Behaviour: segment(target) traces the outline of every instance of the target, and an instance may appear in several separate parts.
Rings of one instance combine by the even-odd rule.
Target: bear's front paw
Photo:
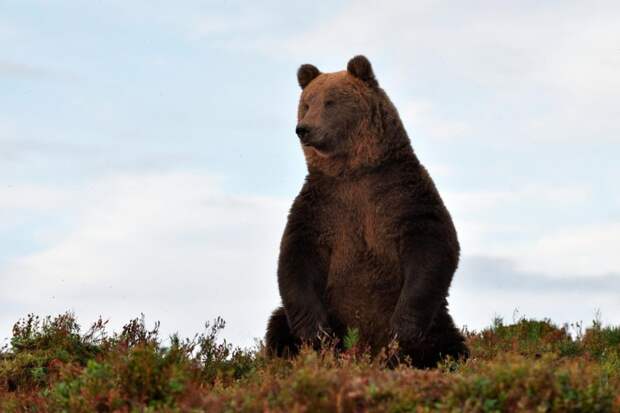
[[[390,321],[390,329],[392,338],[393,338],[402,343],[414,344],[422,341],[424,337],[424,330],[419,325],[413,317],[405,317],[395,314]]]
[[[323,339],[331,334],[326,315],[319,313],[307,314],[303,321],[296,326],[295,331],[297,336],[303,341],[312,342]]]

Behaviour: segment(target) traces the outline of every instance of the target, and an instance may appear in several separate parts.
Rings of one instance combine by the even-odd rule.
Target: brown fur
[[[341,338],[348,328],[358,328],[363,343],[376,351],[396,337],[407,355],[419,366],[432,366],[443,356],[465,357],[468,351],[447,310],[448,289],[458,262],[459,245],[452,221],[430,177],[415,155],[396,110],[383,90],[379,87],[369,62],[361,55],[349,61],[347,72],[321,73],[311,65],[302,65],[300,83],[303,89],[298,112],[298,131],[308,167],[308,174],[303,188],[293,204],[282,240],[278,271],[278,278],[283,307],[274,312],[266,335],[267,347],[277,355],[285,350],[294,354],[299,341],[314,339],[320,331],[328,331]]]

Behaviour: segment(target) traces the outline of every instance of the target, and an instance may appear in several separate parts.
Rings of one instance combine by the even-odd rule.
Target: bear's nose
[[[310,131],[309,127],[308,127],[304,125],[298,125],[295,131],[299,138],[303,140],[309,133]]]

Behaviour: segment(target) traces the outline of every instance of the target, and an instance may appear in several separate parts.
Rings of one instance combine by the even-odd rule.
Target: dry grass
[[[499,320],[480,333],[467,333],[472,356],[467,362],[447,361],[434,370],[417,370],[404,365],[391,369],[385,365],[395,349],[374,360],[361,352],[350,339],[347,352],[336,354],[328,348],[319,353],[306,349],[293,361],[265,359],[261,349],[243,350],[217,340],[217,333],[225,326],[221,319],[207,325],[205,333],[190,339],[172,338],[163,346],[156,326],[149,330],[140,319],[130,321],[120,333],[108,334],[102,320],[83,333],[72,314],[64,314],[53,318],[29,316],[15,325],[10,345],[0,352],[0,411],[5,412],[203,412],[423,412],[427,411],[472,412],[552,411],[563,412],[620,412],[620,328],[602,327],[599,322],[584,331],[578,326],[557,327],[550,321],[523,320],[507,326]]]

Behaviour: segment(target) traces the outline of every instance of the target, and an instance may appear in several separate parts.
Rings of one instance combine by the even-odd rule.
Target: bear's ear
[[[347,67],[347,71],[352,75],[367,83],[370,87],[377,87],[378,83],[376,79],[370,62],[365,56],[361,55],[357,55],[351,59],[348,63]]]
[[[322,73],[314,65],[308,64],[304,64],[299,67],[297,73],[297,77],[299,85],[303,89],[315,78]]]

